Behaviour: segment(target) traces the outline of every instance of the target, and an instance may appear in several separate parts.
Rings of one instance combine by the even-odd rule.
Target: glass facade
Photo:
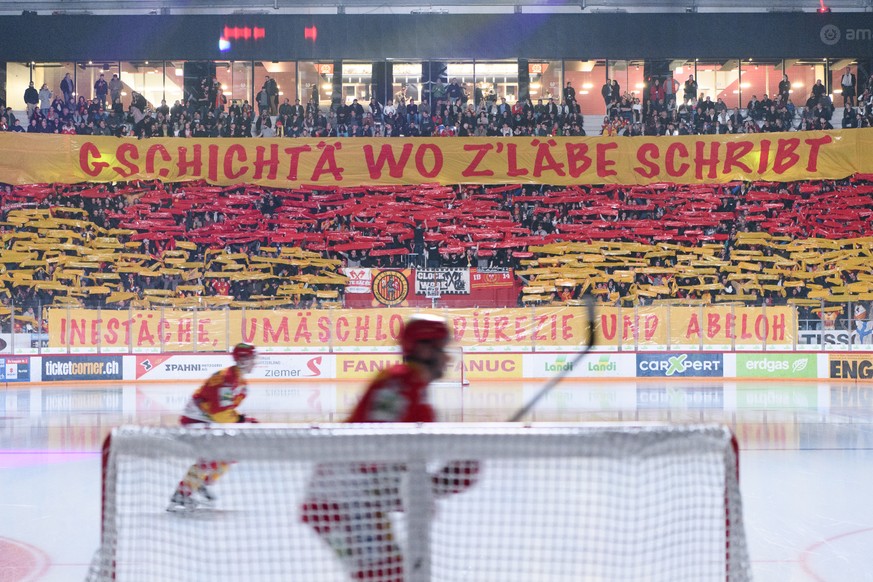
[[[738,58],[712,60],[674,59],[667,64],[642,60],[530,60],[481,61],[397,61],[365,62],[283,61],[223,61],[190,63],[185,61],[63,62],[6,63],[7,103],[16,110],[24,110],[23,92],[32,80],[38,91],[44,82],[54,95],[61,95],[60,83],[68,73],[74,84],[73,100],[95,98],[95,83],[102,74],[108,83],[116,73],[122,82],[121,105],[127,110],[133,90],[142,94],[153,108],[165,100],[169,105],[189,99],[199,77],[215,77],[227,102],[258,104],[258,93],[267,86],[268,77],[275,81],[278,92],[267,105],[273,114],[286,100],[293,105],[298,98],[303,106],[312,101],[325,108],[335,96],[350,105],[355,98],[364,105],[374,96],[384,95],[385,100],[410,99],[427,103],[432,93],[439,98],[454,79],[463,89],[462,103],[476,104],[505,98],[510,105],[526,94],[535,103],[553,98],[560,103],[568,81],[585,116],[606,113],[602,90],[607,79],[618,82],[621,94],[645,102],[652,78],[667,85],[678,95],[677,104],[682,102],[684,82],[692,75],[697,82],[697,98],[722,99],[728,108],[745,107],[751,99],[778,96],[780,82],[787,76],[790,98],[797,107],[803,107],[817,81],[821,81],[837,107],[843,106],[842,80],[846,74],[854,75],[856,96],[859,92],[857,62],[851,59],[790,59],[766,61]]]
[[[173,106],[177,101],[182,105],[185,101],[184,78],[184,71],[185,61],[167,61],[164,71],[164,88],[165,92],[164,97],[169,106]]]
[[[695,78],[698,84],[698,101],[708,99],[715,103],[720,99],[730,107],[738,106],[740,97],[738,92],[740,84],[739,80],[740,72],[739,62],[735,60],[720,61],[695,61]]]
[[[808,61],[802,63],[798,61],[792,62],[790,67],[786,66],[786,74],[788,74],[794,92],[791,95],[791,100],[798,106],[805,106],[808,99],[811,97],[813,88],[817,81],[825,79],[825,60],[820,60],[817,62]]]
[[[252,76],[254,68],[251,62],[240,61],[216,62],[216,80],[221,84],[221,93],[228,104],[233,103],[243,104],[245,102],[252,103]]]
[[[842,59],[840,60],[831,60],[828,64],[828,68],[830,75],[830,89],[833,101],[836,106],[844,106],[847,100],[849,105],[857,106],[857,102],[856,97],[864,90],[859,90],[857,65],[849,60]],[[844,96],[844,81],[851,90],[846,91]]]
[[[395,102],[402,100],[406,102],[413,99],[417,104],[421,99],[421,88],[422,68],[421,63],[411,62],[394,62],[392,70],[392,84],[391,91],[392,97]]]
[[[741,80],[739,84],[738,101],[741,107],[745,107],[752,98],[763,100],[779,94],[779,85],[783,78],[784,73],[780,64],[749,60],[743,63]],[[794,95],[789,90],[789,99]]]
[[[305,105],[312,104],[322,109],[330,104],[333,92],[334,70],[334,63],[309,61],[299,61],[297,65],[297,94],[301,96],[301,102]]]
[[[128,109],[132,101],[133,92],[141,93],[151,107],[156,107],[164,97],[164,62],[136,61],[125,61],[120,64],[120,79],[123,87],[121,93],[121,102],[124,109]]]
[[[279,106],[287,99],[292,106],[298,97],[297,86],[297,63],[289,61],[260,61],[252,63],[252,79],[250,97],[245,97],[252,103],[258,104],[258,93],[264,89],[268,94],[269,109],[272,115],[277,114]],[[268,80],[275,81],[275,91],[268,91]],[[260,106],[256,109],[260,111]]]
[[[563,86],[566,87],[566,82],[570,83],[575,92],[576,100],[583,113],[600,115],[606,112],[604,100],[601,91],[607,78],[606,65],[605,61],[589,60],[585,61],[563,61]]]

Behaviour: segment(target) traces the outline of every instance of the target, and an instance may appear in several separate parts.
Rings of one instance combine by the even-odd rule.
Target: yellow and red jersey
[[[207,379],[203,385],[195,391],[185,408],[183,415],[182,422],[200,422],[235,423],[241,421],[241,416],[236,410],[247,396],[247,384],[237,366],[231,366],[215,373]]]
[[[353,423],[386,422],[434,422],[436,418],[435,411],[427,400],[427,387],[429,382],[426,378],[423,370],[418,366],[406,363],[401,363],[382,371],[370,384],[346,422]]]

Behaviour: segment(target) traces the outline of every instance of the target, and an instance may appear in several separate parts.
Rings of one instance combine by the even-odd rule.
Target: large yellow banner
[[[166,352],[223,351],[241,340],[265,349],[354,351],[392,348],[397,345],[403,322],[419,309],[267,310],[190,311],[173,309],[116,311],[75,308],[49,309],[49,347],[75,349],[101,348],[108,351],[161,350]],[[705,345],[717,349],[747,345],[792,346],[796,336],[792,307],[732,307],[716,306],[622,309],[604,306],[597,309],[595,332],[597,345],[630,349],[637,346],[656,348]],[[470,351],[529,351],[536,349],[575,350],[587,341],[585,309],[581,307],[557,306],[530,308],[428,310],[448,318],[455,342]]]
[[[169,182],[203,180],[216,185],[251,184],[279,187],[314,185],[330,187],[434,183],[449,184],[463,183],[496,184],[526,183],[568,185],[581,184],[722,183],[737,180],[785,181],[840,178],[856,173],[873,173],[873,157],[866,155],[873,145],[873,128],[831,131],[672,137],[584,137],[470,138],[196,139],[160,138],[141,140],[71,135],[0,134],[0,181],[11,184],[101,182],[158,179]]]

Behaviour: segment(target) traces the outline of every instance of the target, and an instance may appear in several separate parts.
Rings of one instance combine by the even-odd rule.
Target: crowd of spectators
[[[873,271],[866,258],[872,252],[873,176],[835,182],[733,184],[721,186],[582,186],[557,188],[548,186],[361,187],[343,190],[275,189],[250,186],[214,187],[199,183],[138,183],[59,185],[3,188],[0,230],[6,256],[0,277],[0,304],[30,317],[42,306],[60,303],[114,308],[137,305],[235,305],[303,307],[342,305],[345,283],[340,267],[512,269],[525,285],[520,304],[566,302],[590,292],[608,304],[645,306],[655,301],[711,302],[728,300],[753,305],[804,304],[828,296],[867,292]]]
[[[720,98],[713,101],[711,97],[698,91],[698,85],[692,74],[681,84],[674,77],[650,78],[642,95],[622,91],[617,81],[607,79],[601,90],[608,114],[604,118],[601,131],[603,135],[681,135],[759,133],[805,130],[831,130],[836,126],[844,129],[873,126],[873,78],[871,76],[856,99],[856,77],[847,68],[841,89],[844,111],[842,120],[834,120],[835,106],[821,80],[817,80],[805,101],[799,106],[791,100],[792,86],[787,74],[780,81],[777,94],[752,95],[745,108],[730,107]]]
[[[584,135],[582,115],[569,82],[564,94],[567,99],[525,100],[512,103],[492,92],[472,98],[455,78],[446,86],[439,81],[428,90],[428,101],[419,103],[402,92],[383,104],[374,99],[362,104],[357,99],[332,106],[321,104],[315,91],[304,107],[298,99],[280,102],[276,82],[268,77],[255,98],[255,108],[247,100],[228,103],[217,78],[203,79],[198,90],[191,91],[184,102],[150,104],[140,93],[133,91],[127,112],[122,106],[120,84],[116,74],[108,84],[101,76],[97,83],[106,83],[106,87],[95,85],[95,97],[90,100],[81,95],[76,99],[62,80],[60,92],[54,92],[44,84],[38,92],[32,85],[24,92],[28,116],[23,126],[10,109],[4,109],[1,121],[7,130],[40,133],[59,133],[148,137],[365,137],[561,135]]]
[[[56,91],[44,84],[37,90],[32,82],[24,94],[28,117],[19,120],[10,107],[0,107],[0,131],[146,137],[373,137],[459,136],[496,137],[519,136],[585,136],[584,114],[599,115],[597,111],[582,112],[570,81],[559,94],[536,100],[527,97],[511,102],[505,97],[476,88],[472,94],[457,79],[432,84],[418,103],[403,90],[385,103],[374,100],[332,104],[320,102],[317,90],[311,92],[305,105],[299,100],[281,99],[276,81],[267,76],[252,105],[247,101],[228,101],[217,78],[203,78],[198,89],[189,92],[185,101],[148,103],[143,95],[133,90],[127,111],[121,103],[124,87],[117,74],[107,81],[102,73],[94,86],[93,98],[75,97],[73,80],[67,74]],[[617,80],[608,78],[601,91],[606,114],[599,132],[604,135],[679,135],[745,133],[863,127],[873,126],[873,76],[856,92],[854,75],[847,71],[842,91],[844,114],[841,120],[833,119],[835,108],[820,79],[812,88],[808,99],[798,106],[791,100],[791,84],[786,75],[775,95],[753,95],[744,109],[728,107],[724,101],[701,93],[692,74],[683,84],[673,77],[649,78],[641,94],[622,90]]]

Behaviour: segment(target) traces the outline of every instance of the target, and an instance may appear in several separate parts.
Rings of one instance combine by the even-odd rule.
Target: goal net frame
[[[467,378],[465,356],[463,346],[458,343],[451,342],[444,350],[447,355],[447,363],[445,372],[443,377],[435,381],[434,385],[446,387],[465,387],[469,386],[469,382]]]
[[[404,549],[404,582],[427,582],[439,580],[496,579],[490,574],[479,578],[469,564],[453,571],[458,577],[436,575],[432,530],[440,496],[429,487],[434,465],[443,465],[449,459],[483,459],[480,481],[471,488],[480,487],[489,476],[490,465],[516,461],[568,463],[573,461],[619,463],[634,476],[639,464],[652,459],[660,472],[666,466],[667,493],[675,480],[685,478],[680,470],[684,459],[697,459],[688,466],[697,467],[703,457],[712,474],[707,486],[708,518],[714,541],[708,545],[714,555],[707,556],[707,567],[713,562],[716,575],[681,577],[663,574],[653,576],[640,572],[624,580],[715,580],[733,582],[750,580],[750,565],[743,526],[736,439],[727,427],[716,425],[579,425],[441,424],[309,425],[213,425],[209,428],[175,428],[130,426],[113,429],[103,447],[102,514],[101,545],[92,560],[88,581],[157,579],[143,563],[129,571],[124,548],[140,543],[137,536],[124,530],[125,514],[147,511],[170,520],[163,508],[144,508],[126,503],[123,488],[139,486],[123,474],[134,463],[188,462],[197,458],[235,459],[237,463],[300,463],[313,467],[321,463],[402,463],[407,475],[402,489],[404,526],[397,536]],[[701,507],[699,498],[687,515],[666,515],[667,520],[680,522],[684,533],[692,539],[700,533],[685,521],[696,519]],[[592,483],[551,475],[549,482],[572,488],[589,488]],[[693,550],[671,547],[664,559],[695,559]],[[626,541],[617,539],[603,560],[623,561],[619,554]],[[656,545],[673,530],[656,523],[656,533],[647,532]],[[178,572],[177,580],[202,579],[203,573]],[[251,580],[296,579],[288,577],[253,574]],[[575,570],[565,577],[548,576],[549,580],[579,580]],[[631,519],[624,532],[636,538],[635,525]],[[529,466],[523,466],[518,478],[531,477]],[[176,483],[168,481],[164,493],[169,495]],[[199,525],[205,528],[220,527],[207,520]],[[652,496],[652,492],[640,487],[639,496]],[[466,539],[473,546],[490,540]],[[587,579],[618,579],[614,575]],[[577,552],[568,552],[570,561],[577,558]],[[648,559],[663,559],[658,551]],[[508,473],[512,492],[514,473]],[[240,579],[238,572],[226,579]],[[613,486],[603,489],[611,495]],[[162,555],[159,550],[146,555]],[[207,579],[225,579],[211,575]]]

